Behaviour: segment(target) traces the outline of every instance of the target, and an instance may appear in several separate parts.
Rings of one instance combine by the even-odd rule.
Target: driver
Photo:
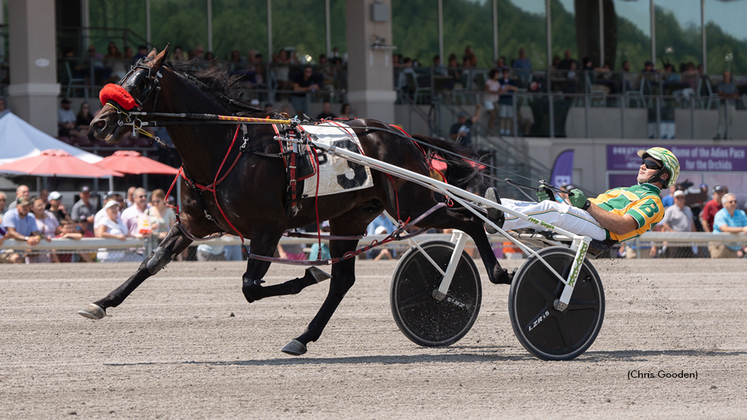
[[[625,241],[639,236],[660,222],[664,215],[664,209],[659,195],[662,189],[674,184],[679,176],[680,169],[678,160],[672,152],[664,148],[655,147],[647,150],[639,150],[637,153],[642,159],[637,178],[638,184],[625,188],[614,188],[594,198],[588,199],[580,189],[572,189],[568,199],[571,205],[553,200],[553,193],[548,189],[540,188],[536,194],[540,202],[529,202],[499,198],[494,188],[489,188],[485,198],[496,202],[518,213],[533,217],[541,221],[566,230],[598,240]],[[504,217],[503,212],[496,209],[488,209],[488,218],[506,230],[511,230],[538,226],[514,216]]]

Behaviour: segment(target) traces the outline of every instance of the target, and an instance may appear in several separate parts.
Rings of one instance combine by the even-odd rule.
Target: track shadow
[[[742,356],[747,355],[745,351],[696,350],[691,350],[684,349],[680,350],[632,350],[610,351],[587,351],[576,360],[586,362],[594,362],[615,360],[622,361],[638,361],[650,358],[663,356],[674,357],[725,357]]]

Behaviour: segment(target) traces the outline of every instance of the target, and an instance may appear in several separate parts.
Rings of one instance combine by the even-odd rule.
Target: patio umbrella
[[[123,173],[93,165],[75,157],[65,151],[57,149],[44,150],[40,155],[20,159],[0,165],[0,172],[15,174],[22,174],[41,177],[47,176],[52,177],[95,178],[110,178],[110,186],[112,176],[123,176]]]
[[[141,155],[139,152],[133,151],[120,150],[98,162],[94,164],[101,168],[105,168],[117,171],[121,173],[138,175],[142,174],[177,175],[177,169]]]

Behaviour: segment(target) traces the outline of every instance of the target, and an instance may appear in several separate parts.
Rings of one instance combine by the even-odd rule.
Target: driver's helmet
[[[639,150],[637,154],[642,158],[649,156],[659,161],[663,164],[663,171],[666,171],[669,175],[669,180],[660,180],[661,171],[657,172],[649,182],[653,182],[659,180],[663,183],[665,188],[675,184],[680,174],[680,166],[678,160],[674,154],[667,149],[660,147],[656,147],[645,150]]]

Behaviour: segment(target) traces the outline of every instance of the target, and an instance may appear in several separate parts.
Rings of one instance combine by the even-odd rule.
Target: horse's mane
[[[247,88],[240,83],[241,75],[231,75],[226,71],[215,66],[203,68],[194,67],[199,62],[193,61],[174,61],[168,60],[163,66],[169,68],[199,90],[206,94],[225,107],[234,115],[265,118],[281,118],[280,114],[275,112],[267,113],[262,109],[243,103],[239,96]]]

